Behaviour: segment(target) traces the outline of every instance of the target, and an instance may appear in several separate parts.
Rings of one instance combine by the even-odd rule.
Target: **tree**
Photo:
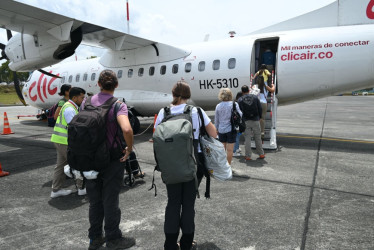
[[[5,82],[9,83],[14,81],[13,71],[10,70],[9,65],[9,61],[5,61],[0,67],[0,82]],[[25,81],[28,79],[29,75],[29,73],[27,72],[19,72],[15,73],[17,74],[19,81]]]

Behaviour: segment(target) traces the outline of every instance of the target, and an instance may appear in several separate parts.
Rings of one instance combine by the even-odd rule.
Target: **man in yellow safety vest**
[[[72,190],[61,189],[66,177],[64,171],[64,166],[68,164],[67,161],[68,132],[68,125],[72,119],[78,112],[79,107],[83,100],[85,96],[85,90],[81,88],[77,87],[70,88],[69,96],[69,100],[62,107],[58,116],[51,139],[55,146],[57,154],[57,163],[54,172],[52,186],[51,198],[55,198],[61,196],[65,196],[71,194]],[[82,187],[83,181],[77,178],[78,195],[86,195],[86,190]]]

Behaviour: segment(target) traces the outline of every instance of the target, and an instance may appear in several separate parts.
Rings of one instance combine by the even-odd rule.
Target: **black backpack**
[[[235,101],[233,101],[233,105],[230,122],[231,122],[232,130],[232,131],[236,131],[234,130],[238,129],[240,133],[244,132],[246,128],[246,126],[244,120],[240,115],[240,114],[236,109],[236,105]]]
[[[74,116],[68,127],[68,141],[67,158],[69,166],[72,168],[82,172],[91,170],[100,171],[110,162],[110,151],[106,142],[106,122],[108,113],[112,106],[117,100],[115,97],[108,99],[103,105],[96,107],[91,104],[91,97],[88,97],[85,103],[84,109]]]
[[[248,120],[252,120],[257,116],[259,116],[257,104],[257,97],[251,94],[250,94],[242,96],[239,100],[239,105],[241,110],[243,114],[243,118],[247,119]]]

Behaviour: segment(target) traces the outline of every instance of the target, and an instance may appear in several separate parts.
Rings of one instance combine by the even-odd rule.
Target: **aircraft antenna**
[[[130,34],[130,30],[129,19],[129,7],[128,0],[126,0],[127,14],[127,30],[128,34]]]

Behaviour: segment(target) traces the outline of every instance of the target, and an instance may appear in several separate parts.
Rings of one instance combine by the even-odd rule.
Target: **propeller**
[[[17,73],[13,71],[14,86],[18,97],[21,102],[26,106],[26,103],[23,97],[20,87],[20,82],[18,78]],[[1,55],[0,60],[4,59],[9,60],[5,52],[5,47],[7,46],[1,43],[0,42]],[[45,71],[41,69],[38,69],[38,71],[42,73],[51,77],[60,78],[62,78],[61,77]],[[12,37],[12,33],[11,30],[6,29],[7,34],[7,38],[8,42]]]
[[[13,71],[13,76],[14,86],[18,97],[21,102],[26,106],[26,103],[23,97],[20,87],[20,83],[17,75],[16,72]],[[5,47],[7,46],[1,43],[0,42],[1,55],[0,60],[4,59],[9,60],[5,52]],[[8,42],[12,37],[12,34],[10,30],[7,29],[7,38]]]

